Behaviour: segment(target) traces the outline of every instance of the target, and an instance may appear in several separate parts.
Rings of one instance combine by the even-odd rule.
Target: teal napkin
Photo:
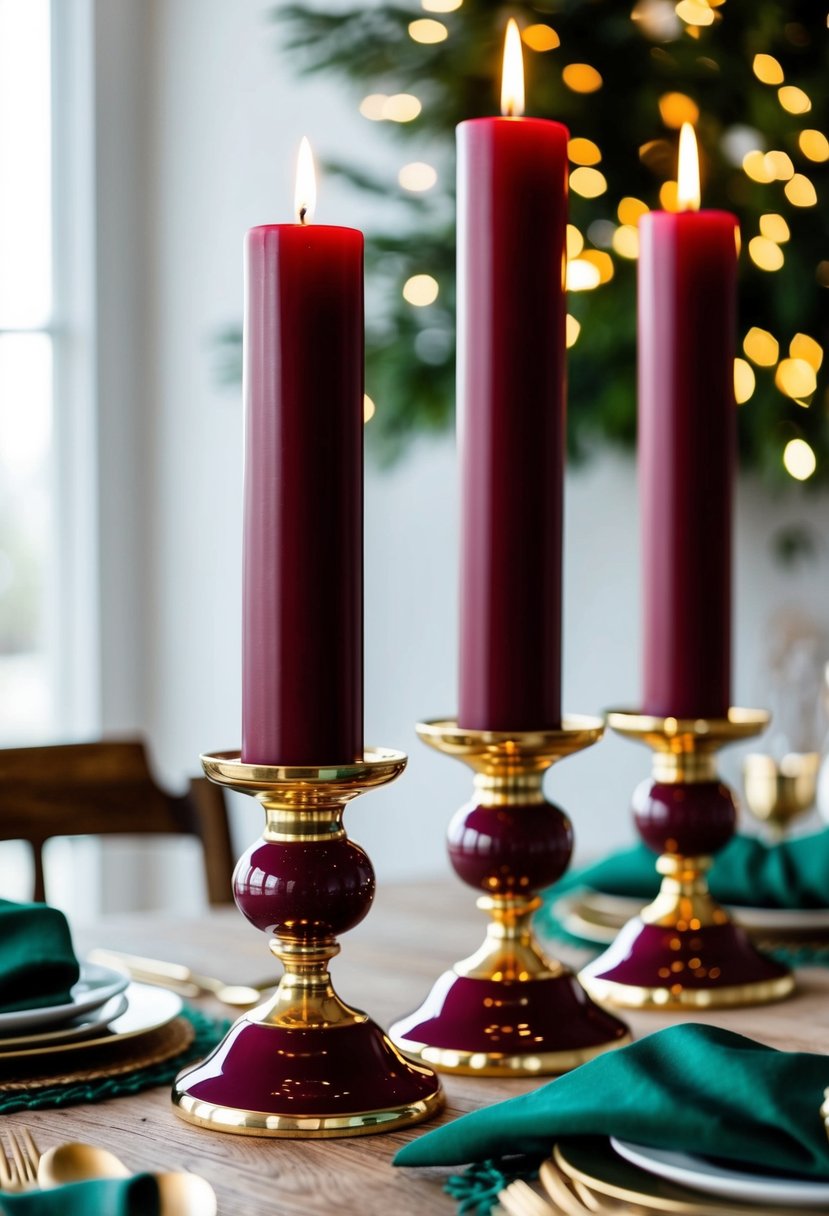
[[[779,1051],[720,1028],[687,1023],[656,1032],[624,1048],[607,1053],[527,1094],[475,1111],[415,1139],[395,1155],[395,1166],[453,1165],[521,1154],[540,1159],[549,1155],[554,1141],[565,1136],[612,1135],[654,1147],[710,1155],[736,1162],[829,1179],[829,1142],[819,1111],[829,1079],[829,1056]]]
[[[68,924],[63,913],[44,904],[23,904],[0,900],[0,1013],[68,1003],[70,990],[79,978],[80,970],[74,951]]]
[[[829,828],[817,833],[769,845],[755,838],[741,835],[735,836],[715,858],[709,877],[712,893],[721,902],[739,906],[773,908],[808,909],[829,907]],[[659,888],[660,878],[655,869],[655,854],[642,843],[632,848],[612,854],[601,861],[578,871],[578,884],[611,894],[629,896],[649,900],[655,896]],[[575,884],[568,880],[568,889]]]
[[[158,1189],[154,1176],[143,1174],[124,1179],[108,1179],[79,1182],[48,1190],[9,1194],[0,1193],[0,1216],[158,1216],[160,1209]]]

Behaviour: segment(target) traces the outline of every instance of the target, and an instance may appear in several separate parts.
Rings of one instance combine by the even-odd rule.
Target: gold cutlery
[[[260,1002],[263,993],[275,987],[277,980],[272,977],[263,982],[250,985],[233,984],[217,978],[198,973],[183,965],[104,949],[95,949],[88,953],[89,961],[127,971],[132,979],[168,988],[185,997],[213,996],[221,1002],[233,1006],[249,1006]]]
[[[8,1157],[0,1144],[0,1191],[16,1192],[37,1189],[37,1172],[39,1153],[28,1129],[23,1129],[19,1141],[13,1130],[6,1133],[9,1150]]]
[[[130,1177],[131,1172],[116,1156],[106,1149],[79,1142],[61,1144],[41,1155],[36,1175],[41,1189],[45,1190],[84,1180],[121,1179]],[[217,1201],[212,1186],[202,1176],[189,1172],[171,1172],[153,1173],[159,1196],[159,1216],[217,1216]]]
[[[521,1180],[516,1180],[498,1193],[498,1199],[503,1209],[511,1216],[556,1216],[557,1211],[539,1195],[525,1182]]]

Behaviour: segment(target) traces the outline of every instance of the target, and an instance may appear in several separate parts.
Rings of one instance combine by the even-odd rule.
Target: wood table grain
[[[6,1116],[0,1126],[32,1127],[42,1148],[68,1140],[84,1140],[110,1148],[132,1169],[193,1169],[208,1178],[218,1194],[220,1216],[449,1216],[455,1204],[442,1190],[449,1169],[395,1169],[390,1162],[398,1147],[421,1132],[425,1125],[402,1132],[350,1139],[318,1141],[265,1140],[211,1132],[188,1125],[173,1115],[166,1087],[92,1105]],[[343,952],[332,968],[337,989],[347,1002],[368,1010],[383,1026],[417,1004],[438,972],[477,947],[485,923],[465,888],[448,880],[381,888],[368,919],[343,939]],[[256,981],[269,974],[271,960],[262,938],[233,909],[207,912],[188,920],[148,915],[110,918],[75,934],[79,952],[99,945],[179,962],[235,982]],[[801,970],[795,998],[769,1007],[694,1015],[694,1020],[721,1025],[781,1048],[829,1052],[829,970]],[[444,1077],[447,1106],[434,1123],[525,1091],[543,1081]],[[679,1020],[677,1014],[634,1014],[628,1018],[637,1037]],[[578,964],[579,952],[561,950],[559,954]],[[206,1002],[210,1012],[228,1012]]]

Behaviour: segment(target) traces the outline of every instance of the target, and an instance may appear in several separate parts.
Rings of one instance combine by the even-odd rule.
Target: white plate
[[[79,981],[71,989],[71,1000],[66,1004],[0,1013],[0,1032],[28,1031],[38,1027],[52,1027],[74,1020],[83,1014],[100,1007],[117,994],[125,990],[130,978],[122,972],[95,964],[82,963]]]
[[[829,1203],[829,1182],[768,1175],[717,1165],[701,1157],[642,1146],[611,1137],[610,1142],[615,1151],[626,1160],[649,1173],[712,1195],[770,1206],[777,1204],[801,1207]]]
[[[759,932],[798,932],[829,929],[829,908],[803,909],[758,908],[727,905],[729,911],[736,920],[747,928]],[[590,889],[585,889],[575,895],[575,899],[583,903],[587,909],[609,917],[616,917],[621,924],[638,914],[647,901],[608,894]]]
[[[98,1033],[126,1012],[128,1005],[126,993],[119,993],[99,1008],[70,1023],[32,1033],[18,1033],[0,1039],[0,1061],[5,1052],[31,1047],[60,1042],[67,1042],[88,1037]]]
[[[14,1059],[91,1050],[137,1036],[147,1034],[164,1026],[178,1016],[183,1006],[182,1000],[176,993],[153,986],[131,982],[126,992],[127,1006],[123,1014],[92,1036],[77,1040],[23,1048],[18,1050],[7,1049],[0,1056],[0,1065]]]

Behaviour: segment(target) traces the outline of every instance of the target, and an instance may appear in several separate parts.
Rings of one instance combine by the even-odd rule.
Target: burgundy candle
[[[310,184],[297,187],[299,223],[254,227],[246,238],[245,403],[246,414],[243,589],[243,762],[294,765],[351,762],[362,753],[362,530],[364,313],[363,302],[363,236],[358,230],[309,224],[314,172],[306,142],[299,159],[310,171]]]
[[[674,214],[655,212],[640,220],[639,297],[639,468],[644,586],[644,711],[658,716],[723,717],[730,705],[732,491],[736,448],[736,409],[733,381],[737,248],[737,220],[730,213],[689,210]],[[690,208],[699,206],[698,164],[692,127],[685,127],[680,138],[680,202]]]
[[[565,447],[565,299],[563,286],[567,208],[567,128],[555,122],[519,117],[524,105],[520,35],[511,21],[505,51],[503,118],[467,120],[458,127],[458,415],[461,474],[461,585],[459,725],[472,730],[550,729],[560,726],[563,472]],[[517,61],[518,87],[509,90],[508,57]]]

